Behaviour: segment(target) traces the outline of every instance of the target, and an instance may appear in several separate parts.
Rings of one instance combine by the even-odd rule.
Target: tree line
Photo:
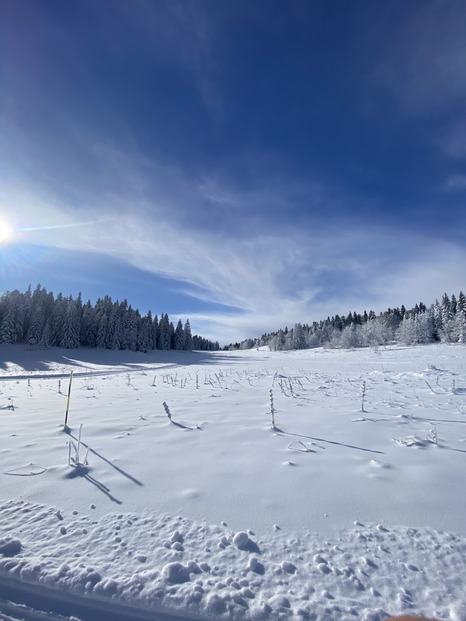
[[[297,323],[290,330],[286,327],[275,332],[263,334],[260,338],[250,339],[230,345],[225,349],[245,349],[267,345],[272,350],[295,350],[321,346],[329,348],[352,348],[368,346],[378,346],[396,342],[408,345],[438,342],[466,342],[466,297],[461,291],[458,296],[444,294],[440,302],[436,300],[429,308],[421,302],[408,311],[403,304],[400,308],[390,309],[377,315],[372,311],[361,314],[352,311],[346,316],[336,315],[323,321],[306,324]]]
[[[99,298],[93,306],[90,301],[83,303],[81,293],[74,299],[71,295],[66,297],[59,293],[56,297],[39,284],[33,292],[30,285],[24,294],[16,290],[4,293],[0,298],[0,343],[22,343],[43,348],[52,346],[69,349],[82,346],[86,347],[147,352],[153,350],[219,350],[219,344],[197,335],[192,335],[189,320],[184,323],[180,319],[175,326],[169,319],[168,314],[161,314],[160,319],[149,311],[144,317],[125,300],[113,302],[110,296]]]

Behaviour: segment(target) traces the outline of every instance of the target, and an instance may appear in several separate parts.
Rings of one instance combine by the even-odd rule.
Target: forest
[[[219,350],[219,344],[197,335],[192,335],[189,319],[183,324],[180,318],[175,326],[167,314],[153,316],[151,310],[144,316],[125,301],[114,301],[108,296],[98,299],[94,305],[89,300],[84,304],[81,295],[64,297],[60,292],[56,297],[39,284],[33,292],[30,285],[24,294],[16,290],[4,293],[0,298],[0,343],[20,343],[45,348],[53,346],[68,349],[82,346],[95,348],[149,352],[153,350]],[[267,346],[274,351],[303,349],[315,347],[338,348],[352,348],[384,345],[396,342],[408,345],[438,342],[466,342],[466,297],[461,291],[458,296],[446,294],[427,307],[422,301],[409,310],[403,305],[377,314],[373,310],[360,314],[352,311],[346,316],[335,315],[324,320],[307,323],[296,323],[290,330],[286,327],[254,339],[249,338],[225,347],[231,350]]]
[[[180,318],[175,327],[167,314],[162,313],[160,319],[149,311],[144,317],[137,309],[133,309],[126,300],[113,302],[110,296],[99,298],[93,306],[89,300],[84,304],[80,293],[74,300],[72,296],[64,297],[60,292],[56,297],[39,284],[33,292],[30,285],[25,294],[16,290],[4,293],[0,298],[0,343],[14,344],[19,343],[45,348],[53,346],[68,349],[81,346],[117,350],[126,350],[147,352],[153,350],[219,350],[219,344],[197,335],[192,335],[189,320],[183,324]]]
[[[466,298],[461,291],[458,296],[444,294],[440,302],[437,300],[429,307],[422,303],[416,304],[414,308],[408,310],[403,306],[382,312],[378,315],[373,311],[363,313],[351,312],[346,316],[336,315],[323,321],[306,324],[297,323],[290,330],[286,327],[275,332],[263,334],[260,338],[247,339],[242,342],[229,345],[226,349],[246,349],[267,345],[272,351],[303,349],[320,346],[330,348],[351,348],[373,346],[380,346],[395,342],[409,345],[439,342],[466,342]]]

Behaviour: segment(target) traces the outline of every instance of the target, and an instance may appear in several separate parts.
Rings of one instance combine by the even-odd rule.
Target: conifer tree
[[[2,323],[0,327],[0,343],[13,344],[17,342],[17,326],[14,308],[8,308],[3,318]]]
[[[159,316],[155,315],[152,325],[152,349],[159,349],[158,339],[159,329],[159,324],[158,317]]]
[[[26,343],[32,346],[37,345],[40,343],[45,323],[45,317],[42,306],[39,302],[35,307],[29,326],[26,336]]]
[[[171,347],[170,330],[169,319],[167,314],[162,313],[161,318],[159,324],[159,335],[158,339],[159,349],[164,350],[169,350]]]
[[[175,330],[174,339],[174,349],[177,350],[184,350],[184,344],[185,346],[184,339],[184,333],[183,326],[181,320],[182,319],[179,319]]]
[[[105,349],[107,344],[108,319],[106,314],[102,313],[100,316],[97,333],[96,338],[96,347],[101,349]]]
[[[144,316],[146,317],[139,318],[138,324],[137,343],[137,347],[138,351],[146,352],[152,349],[151,342],[152,319],[148,316]]]
[[[193,348],[193,341],[190,324],[189,319],[187,319],[184,326],[184,349],[190,352]]]
[[[79,337],[80,333],[79,316],[79,311],[78,306],[71,296],[63,302],[64,315],[62,325],[61,336],[58,347],[69,349],[79,347]]]
[[[124,300],[121,304],[117,301],[113,303],[109,295],[98,299],[94,306],[89,301],[83,305],[81,292],[74,300],[72,296],[66,298],[60,293],[55,297],[38,283],[33,293],[30,285],[25,293],[21,293],[17,290],[0,295],[0,343],[25,343],[45,348],[49,346],[72,348],[81,346],[117,349],[130,349],[134,351],[149,351],[158,347],[167,350],[175,347],[175,329],[167,315],[163,315],[160,324],[157,317],[153,319],[150,311],[143,317]],[[177,326],[177,347],[191,349],[194,344],[188,320],[184,326]],[[203,349],[218,348],[218,344],[199,337]]]

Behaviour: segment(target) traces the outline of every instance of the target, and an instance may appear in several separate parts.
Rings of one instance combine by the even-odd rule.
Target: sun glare
[[[9,225],[2,219],[0,219],[0,244],[8,242],[11,237],[13,233],[13,232]]]

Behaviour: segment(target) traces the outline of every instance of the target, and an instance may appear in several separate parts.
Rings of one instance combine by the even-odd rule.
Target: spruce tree
[[[63,303],[64,313],[61,334],[61,338],[59,342],[59,347],[67,349],[75,348],[79,347],[79,339],[80,331],[78,306],[71,296],[67,299]]]
[[[187,319],[184,326],[184,349],[190,352],[193,348],[193,341],[190,324],[189,319]]]
[[[182,323],[181,319],[179,319],[175,330],[174,339],[174,349],[177,350],[183,350],[185,349],[184,344],[185,346],[184,339],[184,332]]]

